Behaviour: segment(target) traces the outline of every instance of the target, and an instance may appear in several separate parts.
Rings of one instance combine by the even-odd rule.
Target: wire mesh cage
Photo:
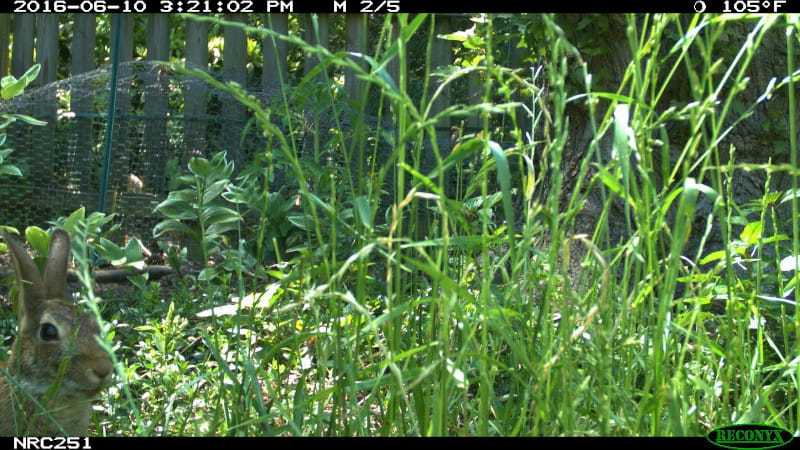
[[[108,109],[112,98],[110,67],[102,68],[27,91],[22,95],[0,105],[0,113],[26,114],[46,122],[47,126],[34,126],[18,121],[8,128],[8,145],[15,150],[8,161],[21,169],[23,177],[0,177],[0,223],[11,226],[44,225],[83,206],[88,212],[101,210],[115,214],[124,233],[146,238],[160,218],[153,212],[154,206],[164,199],[192,156],[208,157],[220,151],[226,151],[239,170],[258,153],[266,151],[272,143],[257,126],[251,126],[251,114],[228,93],[211,87],[200,79],[145,60],[120,64],[112,114]],[[328,132],[333,126],[294,127],[290,138],[298,141],[301,150],[319,136],[312,138],[310,130]],[[265,106],[280,99],[280,91],[256,90],[247,93]],[[100,205],[104,176],[107,180],[104,204]],[[109,154],[109,164],[103,164]]]

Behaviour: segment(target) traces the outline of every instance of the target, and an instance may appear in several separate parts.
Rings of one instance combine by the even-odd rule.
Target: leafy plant
[[[154,227],[153,236],[157,237],[170,233],[188,236],[199,251],[198,259],[204,268],[200,278],[208,280],[215,278],[215,270],[208,266],[209,255],[222,244],[222,238],[226,232],[238,229],[241,218],[239,212],[229,207],[223,196],[231,184],[230,178],[234,169],[234,163],[228,161],[225,152],[219,152],[209,160],[199,157],[192,158],[188,164],[189,174],[179,177],[177,182],[185,188],[170,192],[167,199],[156,206],[155,211],[168,218]]]
[[[86,248],[87,253],[93,256],[92,262],[96,265],[105,263],[128,268],[141,269],[144,265],[141,245],[135,237],[130,238],[124,248],[120,247],[112,240],[112,236],[120,229],[119,224],[112,224],[116,214],[105,214],[101,212],[93,212],[88,215],[83,207],[76,210],[68,216],[59,218],[51,223],[62,228],[72,236],[81,237],[81,243],[76,245],[80,248]],[[42,236],[46,235],[42,230],[31,226],[28,230],[34,230],[33,236]],[[44,243],[33,244],[44,239],[35,239],[31,244],[40,246]]]
[[[46,123],[26,115],[4,113],[0,115],[0,175],[23,176],[18,167],[5,163],[5,161],[13,151],[13,149],[2,147],[6,145],[7,135],[4,130],[11,124],[18,120],[22,121],[29,124],[38,126],[45,125]],[[25,88],[37,78],[40,70],[40,64],[35,64],[27,70],[23,76],[18,79],[12,75],[8,75],[0,79],[0,95],[3,100],[8,100],[24,93]]]

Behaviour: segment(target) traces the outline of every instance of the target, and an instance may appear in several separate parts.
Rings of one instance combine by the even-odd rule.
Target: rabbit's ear
[[[40,273],[30,257],[24,247],[13,238],[5,230],[1,233],[9,249],[11,257],[13,261],[16,275],[21,285],[22,294],[19,298],[26,299],[42,299],[45,295],[44,285]]]
[[[54,231],[51,237],[50,249],[44,272],[44,288],[49,298],[65,298],[67,267],[70,250],[70,242],[68,234],[63,230],[59,229]]]

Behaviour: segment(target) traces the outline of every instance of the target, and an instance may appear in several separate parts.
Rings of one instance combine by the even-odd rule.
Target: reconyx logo
[[[769,425],[749,424],[743,425],[730,425],[713,430],[707,435],[707,439],[713,444],[722,447],[730,449],[766,449],[779,447],[788,444],[793,438],[792,434],[787,430],[777,427]]]

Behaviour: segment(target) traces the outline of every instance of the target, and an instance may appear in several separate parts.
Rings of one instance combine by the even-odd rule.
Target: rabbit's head
[[[112,364],[108,355],[95,339],[101,330],[91,315],[79,313],[66,294],[66,279],[69,254],[69,237],[64,230],[56,230],[52,235],[50,248],[43,276],[39,271],[25,249],[4,231],[3,235],[13,261],[20,295],[18,306],[19,329],[7,367],[11,380],[0,375],[0,435],[36,434],[41,435],[86,435],[92,401],[112,375]]]

